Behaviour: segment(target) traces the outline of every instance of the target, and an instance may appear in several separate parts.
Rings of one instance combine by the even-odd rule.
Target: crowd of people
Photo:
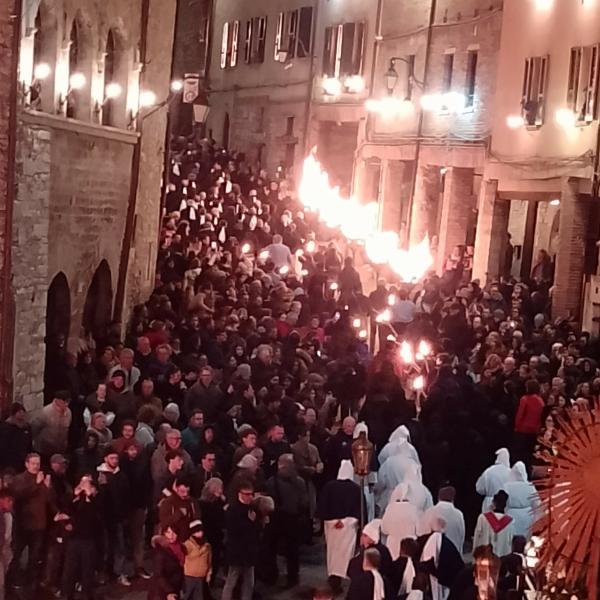
[[[498,280],[483,288],[458,269],[417,283],[388,285],[380,276],[375,290],[365,295],[354,261],[363,261],[360,248],[352,250],[302,207],[289,180],[247,167],[243,156],[224,151],[208,140],[175,140],[158,259],[156,289],[145,305],[136,307],[123,342],[111,327],[103,339],[84,341],[78,353],[61,356],[47,406],[29,414],[16,402],[0,428],[0,513],[0,587],[34,597],[92,597],[97,586],[112,579],[127,589],[134,578],[147,579],[150,600],[250,599],[281,586],[279,554],[285,558],[285,585],[293,589],[302,578],[300,549],[323,536],[327,547],[327,584],[313,595],[323,600],[345,592],[350,600],[475,598],[480,581],[465,553],[500,561],[498,593],[518,588],[525,544],[531,535],[538,501],[532,480],[543,467],[542,447],[552,445],[559,417],[596,407],[600,393],[595,344],[573,322],[548,320],[549,282],[542,277],[525,282]],[[370,476],[359,479],[354,474],[352,445],[361,435],[374,445]],[[408,361],[400,343],[429,349]]]

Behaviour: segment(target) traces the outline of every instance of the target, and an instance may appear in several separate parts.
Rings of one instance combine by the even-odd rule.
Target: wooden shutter
[[[246,30],[244,52],[244,59],[246,63],[250,63],[252,58],[253,33],[253,22],[251,19],[246,22]]]
[[[313,7],[301,7],[300,12],[298,30],[297,53],[297,58],[303,58],[307,57],[311,54],[312,46],[311,42],[312,40],[313,12]]]
[[[282,44],[284,31],[285,21],[285,13],[280,11],[278,17],[275,42],[274,53],[274,59],[279,62],[279,54],[282,49]]]
[[[356,23],[346,23],[342,25],[342,30],[340,60],[339,77],[342,78],[353,74],[354,69],[353,65],[354,59],[354,42],[356,27]]]
[[[536,96],[537,103],[536,126],[540,126],[544,123],[545,105],[545,97],[547,86],[549,59],[549,55],[536,58],[538,69],[538,73],[536,79],[537,83]]]
[[[598,100],[599,74],[600,62],[600,44],[597,44],[592,47],[592,57],[588,82],[588,99],[585,117],[586,123],[595,120],[598,116],[598,108],[597,110]]]
[[[232,25],[231,47],[230,62],[230,66],[233,67],[237,66],[238,54],[239,38],[240,20],[235,20]]]
[[[357,23],[355,27],[353,45],[352,75],[361,75],[363,68],[364,45],[365,41],[365,29],[366,27],[364,23]]]
[[[297,10],[292,10],[287,13],[287,17],[288,23],[286,39],[285,48],[288,52],[288,57],[292,58],[296,56],[296,48],[298,28],[298,24],[299,14]]]
[[[332,77],[335,75],[335,71],[337,40],[337,27],[327,27],[325,30],[325,36],[323,57],[322,74],[325,76]]]
[[[229,23],[225,22],[223,25],[222,39],[221,56],[221,68],[223,69],[227,67],[228,61],[229,36]]]

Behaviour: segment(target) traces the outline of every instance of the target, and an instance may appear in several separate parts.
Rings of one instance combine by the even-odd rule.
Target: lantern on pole
[[[360,523],[360,531],[362,531],[364,524],[364,515],[365,511],[364,502],[364,485],[365,477],[369,475],[371,462],[373,455],[373,444],[368,440],[367,433],[364,429],[360,431],[357,439],[352,443],[352,459],[355,473],[360,479],[361,494],[360,497],[361,506]]]

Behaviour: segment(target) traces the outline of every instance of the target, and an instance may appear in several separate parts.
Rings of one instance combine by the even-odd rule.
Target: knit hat
[[[204,527],[202,521],[198,520],[195,520],[190,523],[189,530],[190,535],[193,535],[199,532],[203,532],[204,531]]]

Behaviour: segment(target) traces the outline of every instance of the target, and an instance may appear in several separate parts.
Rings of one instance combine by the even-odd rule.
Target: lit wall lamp
[[[96,101],[94,109],[96,116],[98,116],[103,106],[105,106],[108,101],[118,98],[122,92],[122,87],[117,82],[112,82],[105,86],[105,93],[103,102]]]
[[[30,85],[29,85],[23,80],[21,89],[22,101],[24,104],[33,108],[37,108],[40,103],[40,97],[42,86],[42,81],[48,78],[52,71],[50,66],[46,63],[40,63],[35,66],[33,72],[33,79]]]
[[[416,84],[418,87],[423,88],[423,82],[417,80],[414,74],[414,60],[403,57],[392,57],[390,60],[389,66],[384,75],[386,83],[386,87],[389,95],[393,95],[399,80],[399,75],[395,67],[396,61],[404,62],[408,67],[408,86],[406,99],[410,99],[412,92],[412,86]]]
[[[86,84],[86,77],[82,73],[76,72],[71,75],[69,79],[69,87],[65,95],[60,94],[59,99],[59,111],[62,112],[65,104],[74,91],[82,89]]]

